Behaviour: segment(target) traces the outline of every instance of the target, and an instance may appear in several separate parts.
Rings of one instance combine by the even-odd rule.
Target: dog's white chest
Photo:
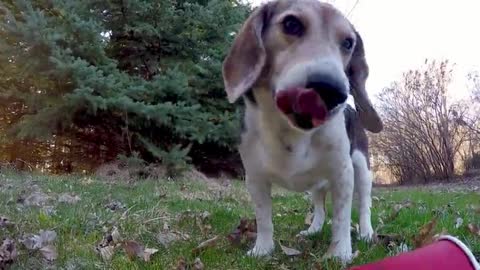
[[[244,160],[244,164],[251,173],[257,172],[267,177],[269,181],[292,191],[303,191],[310,190],[314,187],[320,185],[327,180],[332,180],[332,174],[339,171],[337,170],[350,160],[347,146],[348,144],[348,138],[339,134],[335,136],[321,134],[321,136],[315,137],[307,137],[292,141],[284,140],[280,137],[274,137],[269,141],[261,140],[257,140],[251,145],[242,149],[241,152]]]
[[[320,128],[309,132],[304,132],[293,129],[289,126],[288,122],[277,115],[275,110],[266,110],[265,114],[252,109],[246,111],[247,132],[242,135],[242,142],[239,149],[242,157],[243,164],[249,177],[256,178],[260,181],[268,181],[294,191],[305,191],[311,189],[325,179],[334,180],[332,174],[337,173],[347,162],[351,162],[349,152],[349,141],[345,127],[345,121],[343,113],[339,113],[334,116]]]
[[[326,144],[318,145],[306,142],[300,142],[295,145],[287,145],[281,148],[269,149],[262,147],[259,155],[265,170],[270,176],[272,182],[291,190],[298,191],[302,191],[309,190],[319,182],[327,178],[332,170],[333,164],[331,163],[332,157],[338,154],[331,145]]]

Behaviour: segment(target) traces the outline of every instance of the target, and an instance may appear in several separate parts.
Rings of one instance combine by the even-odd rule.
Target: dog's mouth
[[[286,115],[291,124],[299,128],[308,130],[309,129],[315,128],[323,124],[327,120],[328,114],[328,109],[326,103],[314,89],[306,88],[293,88],[277,92],[275,98],[276,104],[280,111]]]

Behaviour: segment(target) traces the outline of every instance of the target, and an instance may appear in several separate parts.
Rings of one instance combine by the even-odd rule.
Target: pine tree
[[[21,104],[20,117],[6,125],[10,134],[21,140],[53,140],[78,152],[76,159],[94,158],[111,159],[119,154],[128,155],[139,153],[142,158],[149,161],[159,160],[171,168],[176,168],[189,161],[189,150],[202,149],[209,145],[228,153],[232,153],[238,122],[238,112],[226,101],[221,74],[221,63],[236,31],[250,11],[250,6],[229,0],[172,1],[122,0],[110,1],[26,0],[20,1],[4,1],[0,13],[1,20],[0,27],[0,61],[8,64],[0,68],[4,79],[0,84],[2,104]]]

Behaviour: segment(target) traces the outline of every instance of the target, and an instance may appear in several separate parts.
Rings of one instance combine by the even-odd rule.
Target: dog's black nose
[[[320,96],[326,104],[328,111],[334,108],[338,105],[343,103],[347,100],[348,96],[348,91],[346,88],[346,86],[337,79],[333,78],[331,76],[319,73],[313,73],[308,76],[307,81],[306,88],[311,88],[315,90]]]

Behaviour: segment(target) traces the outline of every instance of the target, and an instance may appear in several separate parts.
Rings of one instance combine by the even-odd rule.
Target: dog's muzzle
[[[277,106],[288,118],[293,125],[303,129],[310,129],[321,125],[327,120],[328,116],[334,114],[337,107],[347,101],[348,93],[346,86],[339,81],[327,75],[316,73],[308,76],[307,81],[304,87],[295,87],[279,91],[275,97]]]
[[[348,97],[348,91],[343,83],[337,79],[331,77],[331,76],[320,73],[315,73],[308,76],[307,79],[306,88],[315,90],[315,92],[319,94],[321,98],[324,102],[326,106],[328,111],[335,109],[339,105],[345,103]]]

